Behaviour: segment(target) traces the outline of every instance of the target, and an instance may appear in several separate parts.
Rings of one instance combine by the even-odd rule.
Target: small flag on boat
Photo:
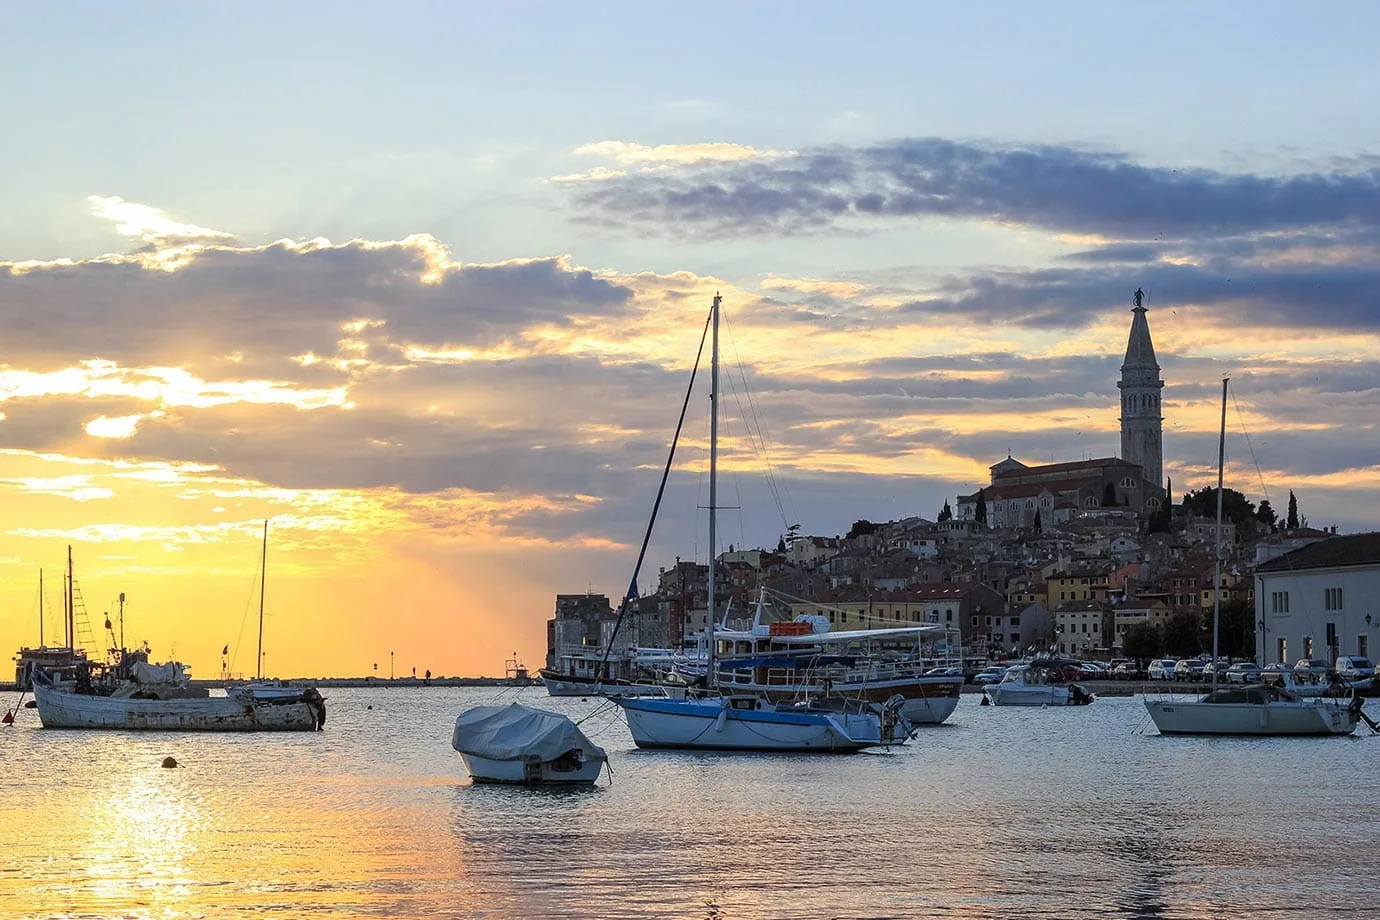
[[[228,655],[228,644],[223,647],[222,651],[222,655]]]

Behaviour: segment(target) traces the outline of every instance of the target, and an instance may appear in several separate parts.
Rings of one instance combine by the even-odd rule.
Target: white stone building
[[[1310,544],[1262,564],[1255,571],[1256,639],[1263,663],[1292,662],[1305,658],[1334,661],[1338,655],[1372,655],[1372,634],[1380,634],[1380,532],[1335,537]]]

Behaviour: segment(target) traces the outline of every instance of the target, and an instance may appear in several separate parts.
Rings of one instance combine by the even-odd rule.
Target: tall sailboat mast
[[[1225,433],[1228,378],[1222,378],[1222,389],[1221,422],[1219,436],[1219,454],[1216,523],[1216,547],[1215,556],[1213,626],[1213,670],[1211,687],[1215,691],[1217,682],[1219,643],[1219,629],[1221,590],[1223,511],[1223,495],[1225,444]]]
[[[714,661],[716,620],[715,615],[716,606],[715,587],[716,551],[717,447],[719,383],[719,327],[721,296],[716,292],[712,308],[711,383],[710,402],[710,448],[708,550],[708,639],[706,685],[711,690],[715,683],[715,665]]]
[[[65,625],[66,633],[66,648],[75,649],[74,593],[73,557],[70,544],[67,549],[67,570],[65,603],[66,611]]]
[[[44,595],[43,572],[40,568],[39,596],[38,599],[39,612],[39,648],[46,648],[44,640]]]
[[[261,553],[261,586],[258,627],[258,639],[256,661],[256,679],[262,679],[262,647],[266,578],[266,559],[268,524],[267,518],[263,527],[263,537]]]

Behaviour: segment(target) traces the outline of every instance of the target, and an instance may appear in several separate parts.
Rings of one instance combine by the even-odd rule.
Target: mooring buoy
[[[171,756],[163,758],[162,767],[167,768],[175,768],[179,765],[175,758]]]

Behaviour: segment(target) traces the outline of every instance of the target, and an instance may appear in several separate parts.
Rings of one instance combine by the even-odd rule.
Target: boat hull
[[[749,751],[849,753],[883,745],[879,718],[874,715],[810,711],[784,712],[768,709],[737,709],[718,699],[691,700],[617,698],[616,702],[623,709],[636,746],[644,748]]]
[[[984,687],[983,693],[992,704],[1002,706],[1061,706],[1070,704],[1071,696],[1068,687],[1054,686],[1012,686],[1004,687],[999,683]]]
[[[284,731],[314,731],[323,720],[313,704],[306,701],[264,702],[244,701],[230,697],[162,700],[90,696],[49,688],[35,682],[34,694],[41,723],[46,728],[174,731],[219,732]]]
[[[961,697],[962,677],[922,678],[882,679],[864,683],[838,682],[830,684],[829,691],[842,697],[882,703],[900,695],[904,700],[899,712],[913,725],[928,725],[944,723],[955,710]],[[789,702],[796,699],[817,697],[824,694],[824,687],[813,685],[790,687],[733,684],[733,689],[748,692],[763,692],[772,702]]]
[[[542,669],[539,673],[550,697],[587,697],[591,696],[620,697],[663,696],[666,692],[659,685],[633,683],[625,681],[597,682],[588,678],[576,677]]]
[[[1263,703],[1208,703],[1196,700],[1146,700],[1145,704],[1152,720],[1162,735],[1293,736],[1317,736],[1348,735],[1354,731],[1359,717],[1342,700],[1297,700]]]
[[[594,785],[605,763],[605,759],[585,759],[574,769],[561,769],[552,761],[496,760],[461,751],[461,757],[473,782],[518,785]]]

